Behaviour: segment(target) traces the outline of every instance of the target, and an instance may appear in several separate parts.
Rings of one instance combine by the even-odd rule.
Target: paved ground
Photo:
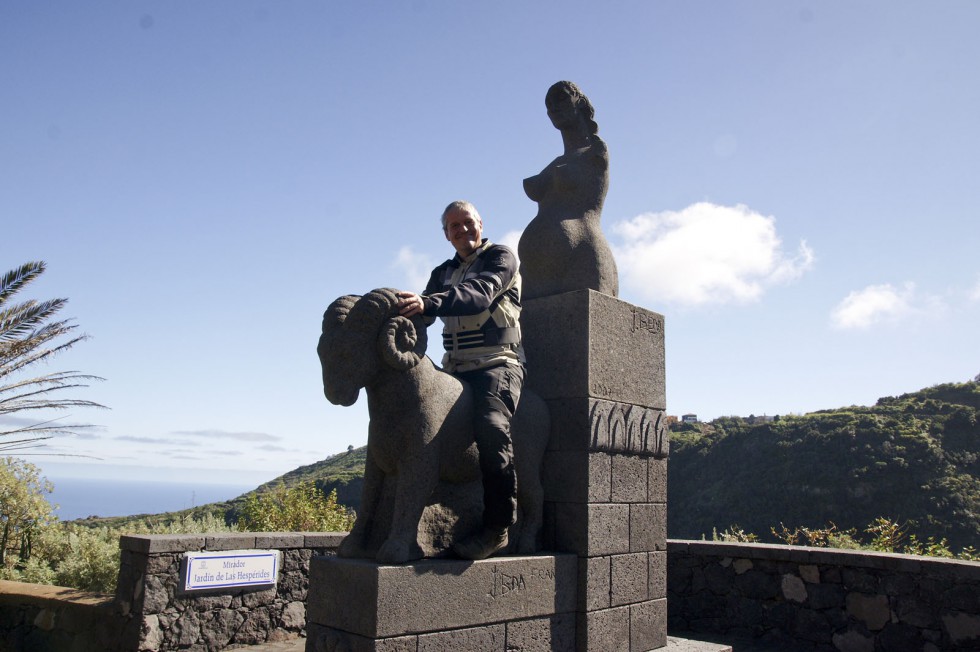
[[[299,638],[288,641],[270,643],[266,643],[258,645],[227,649],[240,650],[243,652],[305,652],[306,638]]]
[[[764,645],[758,642],[741,640],[727,641],[720,638],[708,637],[713,641],[704,641],[705,636],[694,633],[683,633],[682,636],[669,636],[665,652],[779,652],[776,648]],[[306,638],[300,638],[289,641],[237,648],[243,652],[305,652]]]
[[[691,639],[672,636],[668,636],[665,652],[733,652],[732,647],[728,645],[700,641]]]
[[[748,639],[733,638],[715,635],[707,635],[691,632],[670,632],[668,645],[665,649],[666,652],[710,652],[729,650],[733,652],[786,652],[785,649],[774,644]],[[682,642],[688,639],[692,641],[699,641],[701,645],[713,645],[717,647],[672,647],[670,638]]]

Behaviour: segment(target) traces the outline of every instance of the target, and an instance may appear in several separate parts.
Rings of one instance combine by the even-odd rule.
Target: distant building
[[[686,414],[681,416],[681,421],[684,423],[698,423],[698,418],[696,414]]]

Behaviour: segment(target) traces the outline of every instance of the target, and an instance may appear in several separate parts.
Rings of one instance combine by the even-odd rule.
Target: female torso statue
[[[538,203],[538,213],[525,229],[519,243],[524,298],[528,299],[588,288],[614,296],[619,292],[615,260],[600,227],[601,212],[608,187],[608,153],[605,143],[598,137],[592,104],[574,83],[563,81],[555,84],[547,91],[546,102],[549,118],[562,135],[564,152],[537,175],[524,180],[524,188],[528,197]]]

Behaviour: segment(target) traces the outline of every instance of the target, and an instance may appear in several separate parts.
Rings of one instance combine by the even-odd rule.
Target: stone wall
[[[0,581],[0,652],[82,652],[93,650],[112,652],[119,650],[121,615],[115,606],[111,595],[88,592],[69,588],[8,581]]]
[[[115,604],[123,615],[122,650],[187,650],[215,652],[229,646],[253,644],[296,638],[304,633],[306,625],[305,604],[309,582],[309,561],[315,555],[332,555],[346,533],[236,533],[228,534],[122,536],[120,542],[122,557]],[[223,551],[241,549],[275,549],[283,553],[278,582],[274,588],[245,588],[184,592],[180,583],[181,560],[187,551]]]
[[[980,563],[923,557],[804,547],[672,540],[668,542],[668,617],[671,630],[771,641],[775,649],[863,652],[885,651],[894,652],[980,649]]]

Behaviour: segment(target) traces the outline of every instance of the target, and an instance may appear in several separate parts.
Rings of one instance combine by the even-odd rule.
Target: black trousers
[[[474,433],[478,450],[484,490],[484,506],[483,523],[486,528],[502,529],[514,524],[516,517],[516,493],[517,483],[513,457],[513,447],[510,424],[518,404],[525,377],[524,367],[508,364],[459,373],[455,375],[470,384],[474,398]]]

